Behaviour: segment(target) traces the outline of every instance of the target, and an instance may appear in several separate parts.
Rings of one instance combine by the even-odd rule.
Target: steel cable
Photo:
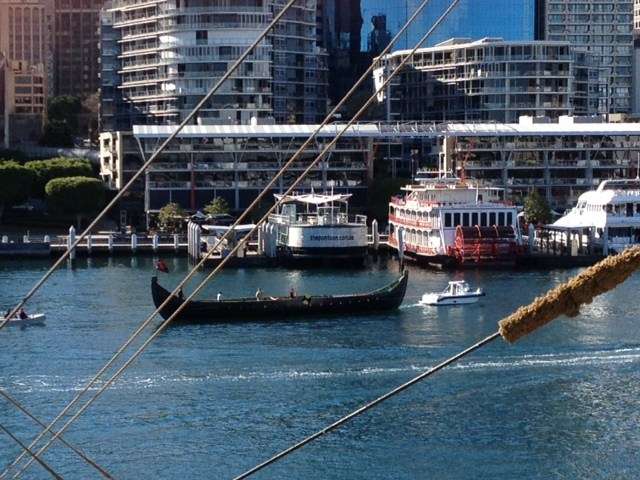
[[[153,333],[134,353],[100,388],[53,436],[36,454],[40,455],[46,450],[58,434],[62,433],[104,392],[139,356],[144,350],[169,324],[182,310],[201,290],[211,278],[217,274],[243,245],[247,240],[278,206],[282,203],[282,199],[273,205],[254,227],[231,251],[220,263],[196,288],[184,301],[177,310],[156,329]],[[454,0],[446,10],[437,20],[411,51],[389,75],[382,84],[334,138],[292,184],[285,193],[282,198],[291,193],[304,178],[336,143],[341,137],[361,116],[376,98],[377,94],[385,88],[393,78],[411,58],[414,53],[428,38],[459,2],[459,0]],[[204,257],[178,285],[167,298],[143,324],[137,331],[142,331],[159,311],[166,306],[188,280],[194,275],[196,270],[208,259],[215,249],[215,246]],[[48,430],[65,414],[72,405],[70,404],[51,423]],[[425,7],[429,0],[425,0],[409,21],[413,21],[421,9]],[[272,182],[285,171],[293,160],[292,158],[278,173]],[[13,478],[17,478],[32,462],[31,459]],[[261,195],[266,194],[271,185],[269,183]],[[105,371],[108,366],[104,366],[99,375]],[[80,394],[85,392],[91,387],[86,387]],[[406,29],[410,23],[408,21],[403,28]],[[222,239],[216,244],[216,248],[223,240]],[[15,460],[12,466],[19,461]],[[233,227],[228,230],[232,231]],[[247,213],[248,209],[243,214]]]

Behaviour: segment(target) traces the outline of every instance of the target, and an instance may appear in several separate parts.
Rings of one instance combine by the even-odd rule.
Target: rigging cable
[[[628,249],[618,255],[610,257],[585,270],[575,277],[537,298],[527,306],[521,307],[513,313],[500,321],[498,330],[477,343],[428,370],[341,418],[335,422],[311,435],[234,478],[234,480],[241,480],[276,462],[320,437],[334,430],[348,421],[407,389],[442,369],[501,337],[511,344],[562,315],[573,317],[579,314],[580,306],[591,303],[593,298],[614,288],[623,282],[640,267],[640,245]]]
[[[58,474],[43,460],[37,456],[22,442],[15,436],[5,427],[0,423],[0,429],[16,443],[20,446],[23,451],[31,456],[35,460],[54,478],[58,480],[63,480],[63,478]]]
[[[260,34],[250,47],[246,49],[243,53],[207,93],[195,107],[161,145],[158,149],[142,166],[80,235],[75,241],[58,259],[13,309],[0,323],[1,330],[39,289],[80,243],[105,216],[159,155],[178,134],[194,117],[198,112],[211,98],[242,63],[253,51],[297,0],[290,0]]]
[[[373,62],[344,97],[326,117],[307,140],[297,151],[294,155],[280,170],[260,194],[243,213],[207,254],[173,290],[172,295],[176,294],[205,262],[211,254],[233,231],[266,194],[288,167],[296,160],[317,134],[333,117],[338,110],[368,77],[377,63]],[[47,428],[32,441],[30,447],[40,440],[57,422],[95,383],[99,378],[119,357],[124,351],[142,332],[151,322],[155,316],[169,301],[168,299],[150,315],[131,335],[112,357],[93,378],[50,423]],[[387,53],[404,32],[431,0],[423,0],[412,15],[380,54],[381,56]],[[324,150],[310,167],[302,173],[301,178],[306,175],[335,142],[333,142]],[[375,93],[347,127],[355,122],[373,100],[375,97]],[[0,476],[0,478],[4,477],[9,470],[25,455],[21,455],[12,462]],[[168,142],[164,142],[151,158],[157,157]],[[335,139],[336,143],[343,132]],[[192,298],[190,297],[184,302],[186,303]],[[201,108],[199,103],[196,109]],[[389,79],[393,78],[394,72]],[[224,260],[223,265],[228,261]]]
[[[106,479],[113,480],[114,477],[96,462],[90,458],[78,448],[69,443],[61,435],[58,440],[78,455],[87,463],[93,467]],[[40,426],[46,429],[46,424],[33,415],[16,399],[0,388],[0,396],[4,397],[7,401]]]
[[[258,36],[256,40],[248,47],[194,108],[160,146],[156,152],[151,156],[118,193],[113,199],[80,235],[76,240],[40,279],[5,318],[0,324],[1,330],[40,288],[78,245],[82,239],[86,237],[97,224],[124,194],[177,135],[193,118],[196,114],[211,98],[246,59],[286,13],[299,0],[289,0],[287,3]],[[25,455],[26,450],[10,465],[0,474],[0,478],[4,477],[10,468]],[[31,448],[50,428],[40,433],[30,445]],[[136,331],[136,336],[142,331]]]
[[[183,302],[153,333],[133,354],[100,388],[63,426],[45,445],[38,450],[37,455],[43,454],[58,434],[62,433],[137,359],[146,348],[171,322],[202,289],[210,279],[218,273],[268,217],[283,201],[336,143],[347,130],[354,124],[376,98],[378,93],[384,89],[411,58],[415,51],[419,48],[459,2],[459,0],[453,0],[449,7],[437,20],[411,51],[389,75],[353,117],[292,184],[279,201],[275,203],[257,223],[218,265],[196,288]],[[213,252],[215,247],[213,248],[205,256],[191,271],[187,276],[173,291],[168,297],[143,324],[150,322],[152,318],[170,302],[172,297],[177,297],[177,293],[186,280],[191,277]],[[68,409],[69,405],[51,422],[48,431]],[[32,462],[31,459],[13,478],[17,478]],[[426,6],[429,0],[425,0],[421,6]],[[289,162],[282,168],[281,172],[288,167]],[[262,193],[266,192],[269,187],[268,185]],[[107,370],[104,366],[101,371]],[[89,388],[85,387],[82,393]],[[18,462],[17,458],[12,465]],[[143,325],[138,329],[144,329]]]

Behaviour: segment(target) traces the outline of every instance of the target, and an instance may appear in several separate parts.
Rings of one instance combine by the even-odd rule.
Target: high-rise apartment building
[[[36,141],[41,133],[43,117],[46,111],[46,100],[48,95],[51,53],[50,55],[50,10],[47,0],[0,0],[0,52],[5,58],[4,88],[5,92],[4,104],[5,116],[5,145]]]
[[[337,102],[353,83],[370,64],[373,58],[383,50],[418,8],[422,0],[324,0],[325,42],[330,53],[330,93],[333,103]],[[537,11],[543,0],[461,0],[436,29],[422,47],[432,46],[453,37],[468,37],[472,38],[499,37],[508,40],[530,41],[537,38],[538,18]],[[450,5],[450,0],[431,0],[423,10],[393,46],[393,50],[412,49]]]
[[[326,114],[328,58],[326,51],[318,46],[317,33],[317,0],[298,0],[275,27],[270,36],[270,41],[273,47],[273,114],[277,123],[302,123],[311,124],[321,122]],[[271,0],[271,11],[276,12],[284,7],[287,0]]]
[[[633,19],[633,0],[545,0],[544,17],[544,36],[546,40],[567,41],[577,46],[584,47],[597,58],[602,69],[601,74],[606,88],[604,94],[604,108],[611,113],[630,113],[632,109],[632,75],[633,39],[632,35]]]
[[[633,66],[633,78],[632,82],[633,86],[632,91],[632,113],[636,116],[640,116],[640,0],[634,0],[633,13],[633,58],[632,62]]]
[[[586,52],[575,49],[567,42],[538,41],[522,42],[487,39],[472,42],[468,39],[452,39],[436,46],[417,50],[391,82],[387,89],[379,94],[378,99],[386,104],[387,120],[443,122],[452,120],[468,122],[487,121],[506,123],[517,122],[521,115],[557,118],[562,115],[587,115],[597,113],[599,78],[597,69]],[[411,51],[401,50],[380,58],[379,67],[374,70],[374,82],[378,87]]]
[[[110,76],[112,84],[103,84],[103,94],[110,90],[114,95],[106,94],[102,100],[102,112],[109,110],[104,101],[111,101],[117,125],[112,125],[102,117],[103,129],[130,128],[134,124],[177,124],[200,100],[212,85],[256,38],[286,2],[282,0],[167,0],[141,3],[137,0],[114,0],[102,30],[103,83]],[[326,91],[326,55],[316,46],[316,0],[304,0],[297,3],[276,28],[252,53],[239,69],[199,113],[198,121],[203,124],[248,124],[252,122],[313,122],[324,116]],[[105,73],[105,60],[117,73],[117,78]],[[116,88],[121,98],[114,101]]]
[[[54,70],[54,86],[53,91],[55,95],[71,95],[83,97],[96,93],[99,87],[99,26],[100,10],[104,2],[103,0],[54,0],[54,24],[53,28]]]

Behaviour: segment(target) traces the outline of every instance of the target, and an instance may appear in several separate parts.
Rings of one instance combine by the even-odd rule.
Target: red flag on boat
[[[169,270],[165,262],[161,259],[159,259],[156,264],[156,268],[157,270],[165,273],[169,273]]]

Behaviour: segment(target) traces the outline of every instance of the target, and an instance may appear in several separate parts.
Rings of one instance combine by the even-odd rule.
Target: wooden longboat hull
[[[358,314],[397,309],[404,299],[409,274],[405,271],[398,279],[383,288],[365,294],[333,296],[299,296],[294,298],[282,297],[258,301],[250,298],[218,301],[191,301],[173,321],[179,323],[210,323],[233,322],[238,320],[281,321],[291,317],[302,317],[311,315]],[[170,295],[169,291],[162,287],[155,276],[152,279],[152,296],[157,309]],[[167,305],[160,312],[165,319],[175,312],[183,302],[180,298],[172,297]]]

